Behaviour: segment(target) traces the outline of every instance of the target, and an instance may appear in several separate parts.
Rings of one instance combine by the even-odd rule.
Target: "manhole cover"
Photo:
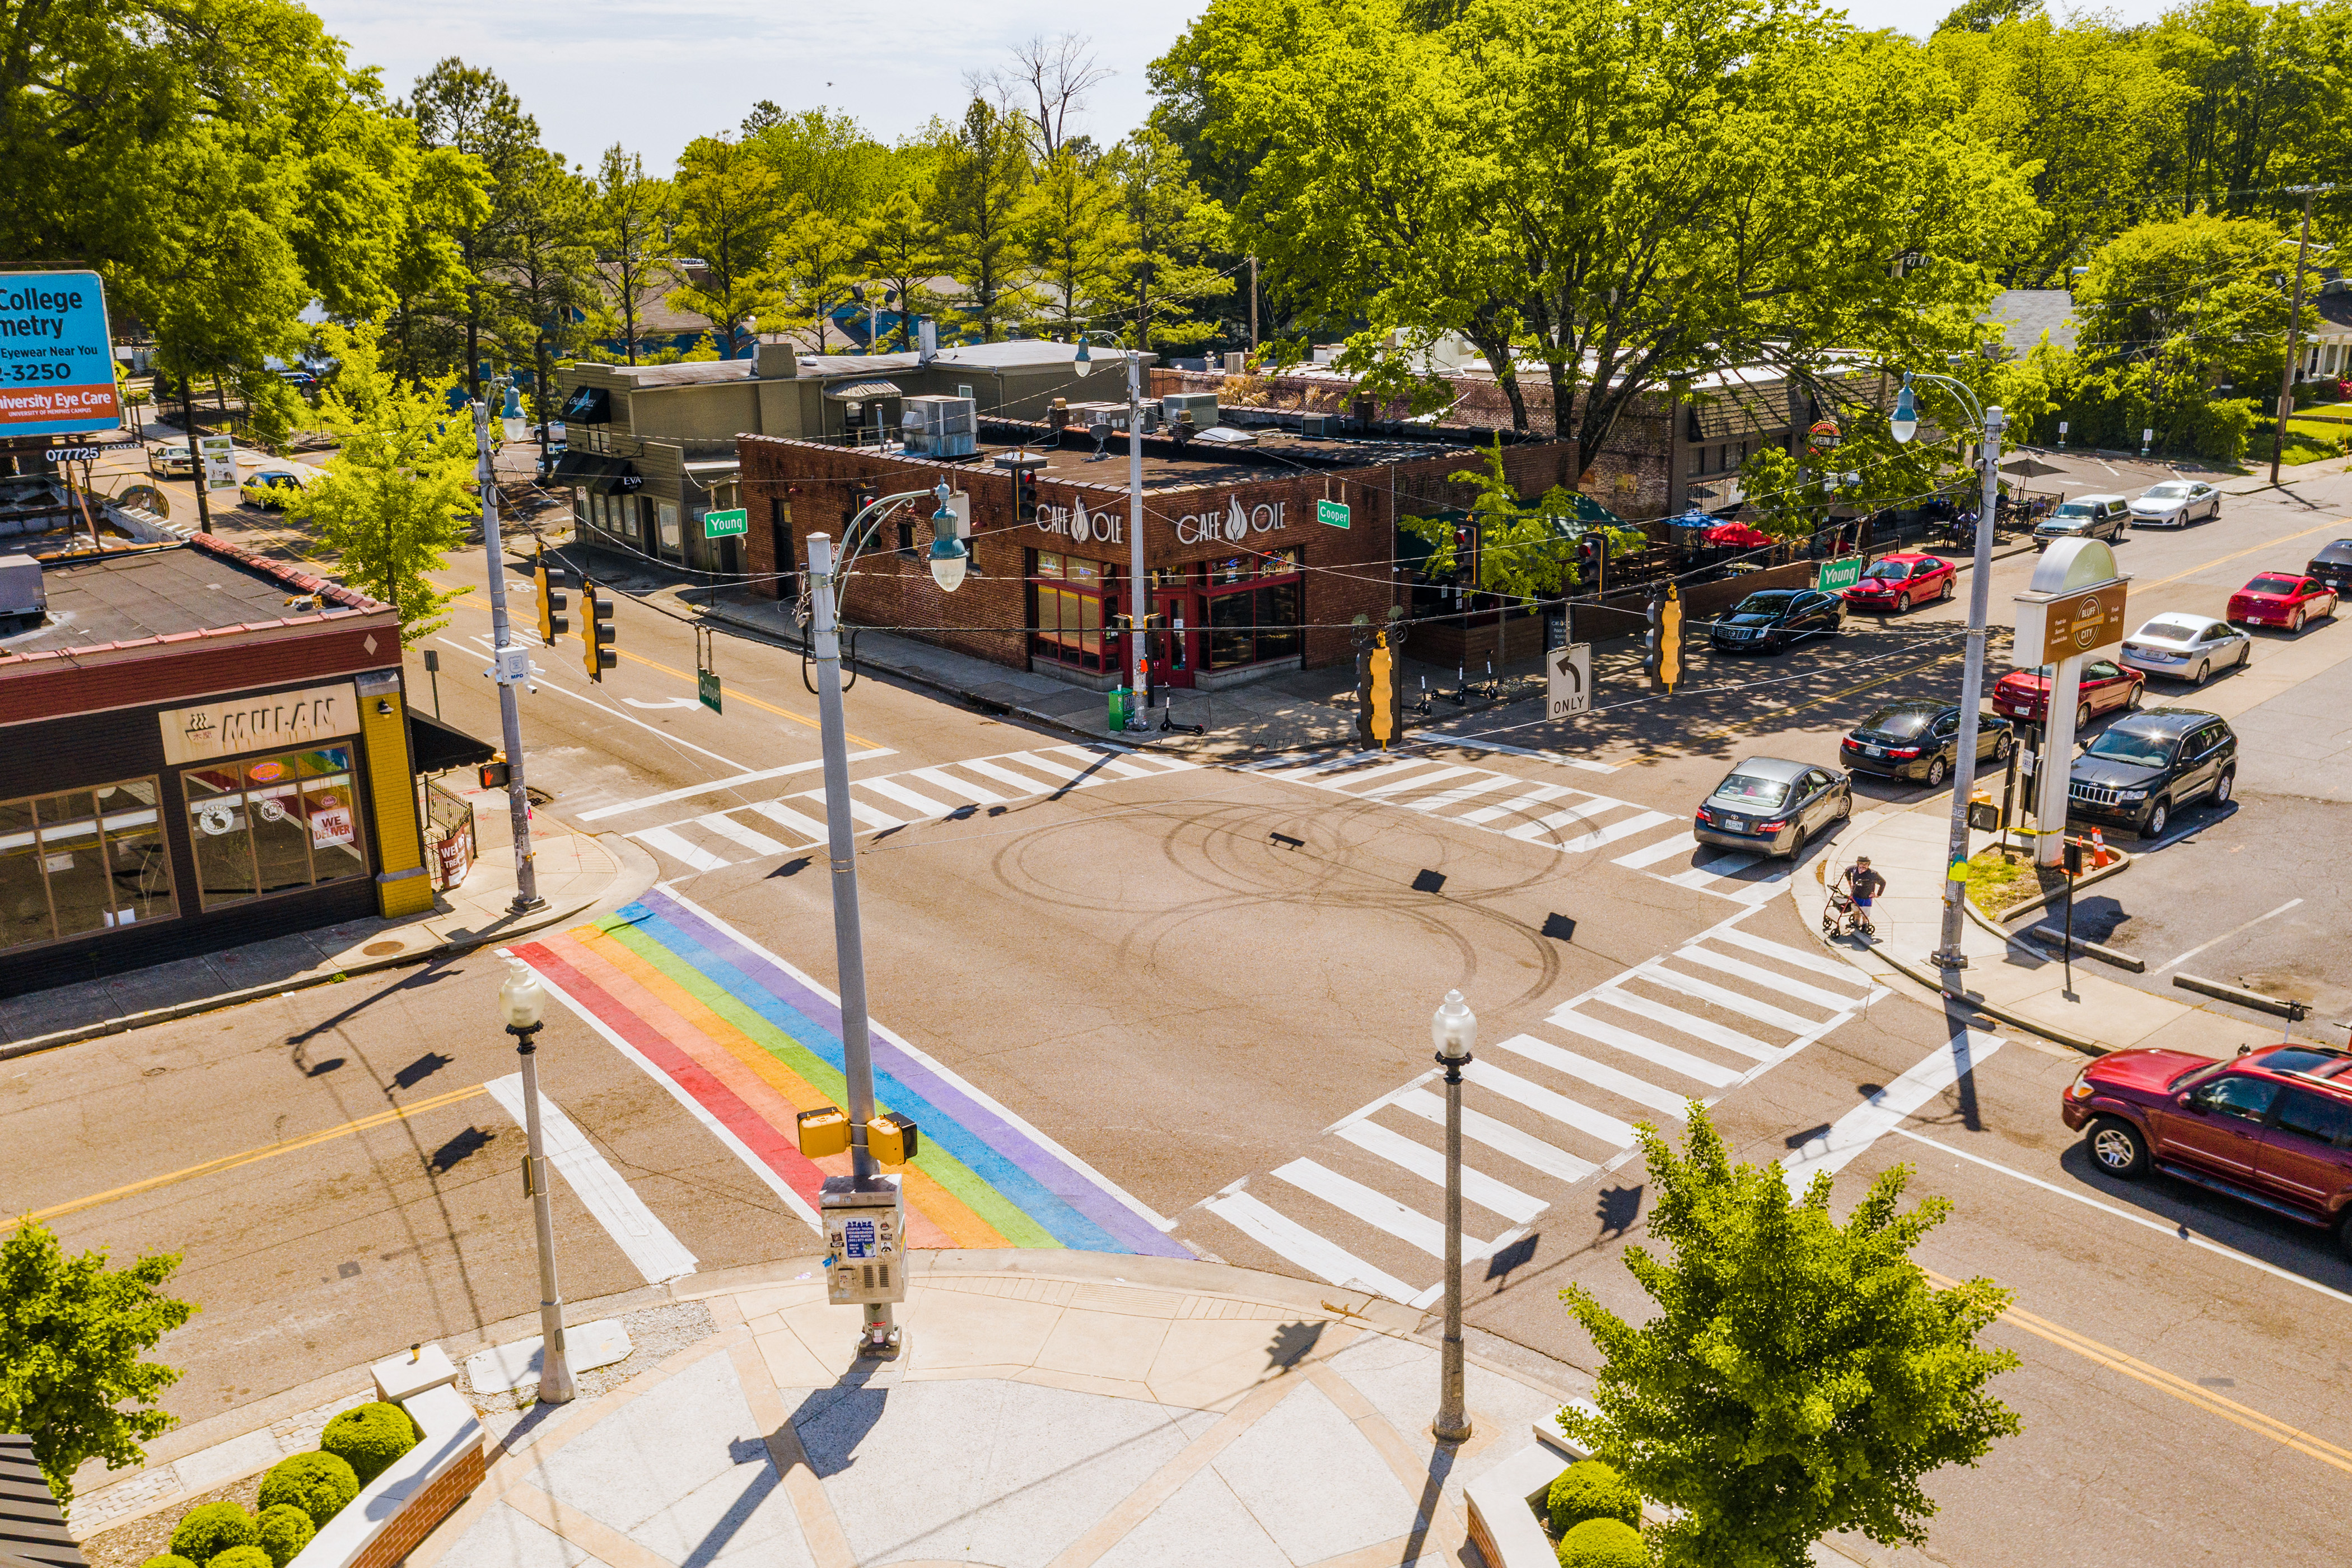
[[[404,948],[404,942],[388,940],[369,943],[362,950],[364,954],[370,956],[382,956],[402,952]]]

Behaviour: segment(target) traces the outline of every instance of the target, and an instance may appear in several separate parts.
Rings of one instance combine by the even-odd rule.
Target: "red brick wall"
[[[481,1484],[487,1469],[482,1446],[478,1442],[453,1466],[409,1500],[406,1506],[384,1525],[357,1557],[352,1568],[394,1568],[419,1545],[428,1533]]]

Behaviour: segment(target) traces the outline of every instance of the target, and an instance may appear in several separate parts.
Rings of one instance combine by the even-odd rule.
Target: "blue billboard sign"
[[[79,435],[121,427],[121,414],[102,283],[94,271],[0,272],[0,437]]]

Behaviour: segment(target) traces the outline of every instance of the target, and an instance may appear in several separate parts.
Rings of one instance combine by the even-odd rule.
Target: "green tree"
[[[745,323],[766,307],[773,293],[767,268],[781,210],[781,183],[774,172],[727,137],[705,137],[688,144],[680,156],[677,184],[676,240],[702,268],[670,296],[677,304],[704,317],[714,328],[719,359],[733,359],[749,342]]]
[[[598,216],[594,188],[558,154],[542,151],[528,160],[515,184],[511,259],[503,273],[508,300],[500,338],[506,362],[530,363],[536,419],[542,426],[554,416],[553,361],[570,355],[600,302],[594,249]]]
[[[1671,1255],[1629,1247],[1625,1266],[1658,1306],[1656,1314],[1636,1328],[1576,1285],[1560,1296],[1605,1358],[1592,1397],[1598,1414],[1561,1411],[1562,1429],[1621,1471],[1643,1495],[1681,1512],[1653,1533],[1666,1568],[1805,1568],[1811,1545],[1833,1531],[1858,1531],[1882,1544],[1925,1543],[1924,1521],[1936,1511],[1920,1482],[1946,1464],[1973,1464],[2021,1422],[1986,1386],[2017,1357],[1976,1342],[2011,1298],[1986,1279],[1937,1290],[1909,1255],[1920,1237],[1949,1214],[1949,1201],[1933,1196],[1898,1213],[1910,1169],[1899,1165],[1877,1179],[1842,1226],[1830,1215],[1832,1177],[1823,1171],[1795,1198],[1779,1167],[1734,1164],[1703,1107],[1692,1102],[1681,1156],[1647,1123],[1637,1128],[1655,1199],[1648,1227]]]
[[[176,1418],[153,1405],[156,1396],[182,1375],[177,1370],[141,1359],[167,1333],[184,1325],[198,1308],[162,1293],[181,1261],[177,1254],[143,1255],[126,1269],[109,1269],[103,1249],[67,1258],[53,1231],[27,1218],[0,1246],[0,1430],[29,1434],[35,1457],[62,1508],[71,1502],[73,1476],[88,1459],[101,1458],[113,1469],[142,1462],[142,1445],[176,1426]]]
[[[943,267],[939,229],[928,216],[929,202],[927,185],[918,184],[893,192],[859,226],[860,268],[896,298],[902,321],[910,321],[935,309],[938,303],[929,285]],[[908,346],[904,328],[883,333],[872,350]]]
[[[839,222],[853,223],[901,181],[895,153],[865,132],[851,117],[819,107],[793,114],[762,114],[759,109],[744,122],[743,149],[776,174],[782,200],[803,199],[807,206]]]
[[[1580,535],[1592,531],[1608,536],[1612,558],[1645,549],[1648,539],[1639,529],[1622,529],[1586,520],[1592,510],[1578,493],[1556,485],[1533,504],[1523,501],[1505,468],[1499,437],[1482,457],[1482,468],[1450,473],[1449,482],[1475,487],[1477,493],[1469,509],[1469,520],[1480,529],[1475,590],[1520,600],[1555,596],[1581,581],[1575,550]],[[1453,521],[1406,516],[1399,519],[1402,527],[1436,546],[1423,568],[1436,576],[1451,575],[1459,571]]]
[[[499,76],[447,56],[418,80],[401,108],[414,122],[421,147],[454,151],[477,160],[486,178],[488,205],[453,205],[444,209],[470,220],[449,233],[465,273],[460,378],[471,397],[480,397],[485,336],[514,331],[504,273],[515,261],[533,179],[546,155],[539,146],[539,127]]]
[[[974,98],[961,121],[947,130],[940,142],[939,170],[929,188],[929,218],[936,232],[942,267],[962,288],[957,303],[970,326],[986,342],[1000,341],[1007,327],[1030,317],[1036,299],[1025,284],[1031,262],[1023,235],[1031,174],[1028,142],[1023,121]]]
[[[2095,253],[2074,291],[2079,354],[2084,361],[2171,359],[2205,384],[2231,384],[2249,390],[2275,384],[2283,367],[2290,300],[2276,281],[2294,268],[2292,243],[2270,222],[2194,214],[2178,220],[2140,225],[2120,235]],[[2317,320],[2306,288],[2305,332]]]
[[[1223,236],[1225,215],[1192,180],[1174,142],[1148,124],[1129,136],[1110,157],[1109,167],[1119,192],[1131,248],[1127,265],[1121,312],[1127,319],[1126,342],[1141,349],[1197,343],[1216,333],[1216,324],[1195,314],[1203,302],[1233,293],[1233,279],[1204,258]]]
[[[833,310],[850,300],[860,280],[861,235],[854,226],[813,205],[805,195],[794,195],[787,206],[771,253],[770,273],[787,320],[797,329],[814,328],[818,353],[828,352]]]
[[[2167,13],[2148,38],[2155,61],[2183,82],[2190,94],[2180,113],[2182,144],[2175,173],[2178,211],[2205,209],[2239,215],[2284,209],[2297,200],[2276,188],[2315,168],[2341,171],[2340,154],[2323,151],[2329,133],[2345,131],[2344,57],[2339,51],[2347,39],[2342,4],[2253,4],[2252,0],[2192,0]]]
[[[615,143],[603,153],[594,190],[596,264],[602,278],[604,304],[600,314],[612,320],[619,330],[606,334],[620,337],[625,363],[638,363],[639,315],[646,297],[665,286],[674,276],[664,257],[673,219],[674,195],[668,182],[646,176],[642,157]]]
[[[472,280],[458,236],[478,231],[488,219],[491,205],[491,179],[479,158],[446,146],[424,152],[414,162],[403,212],[403,227],[386,282],[391,303],[383,322],[386,341],[394,347],[397,369],[412,379],[457,364],[465,353],[464,326]]]
[[[1042,301],[1030,324],[1054,337],[1070,338],[1115,312],[1137,255],[1130,250],[1134,230],[1124,208],[1124,192],[1072,149],[1065,148],[1045,161],[1026,214],[1026,247],[1034,259]]]
[[[319,422],[338,439],[340,450],[325,466],[324,475],[287,502],[289,518],[310,524],[316,544],[349,584],[395,608],[406,646],[446,624],[446,605],[457,595],[437,591],[425,574],[446,568],[446,551],[464,542],[466,520],[479,514],[475,483],[476,441],[469,414],[450,408],[451,377],[433,384],[404,382],[382,367],[373,331],[348,331],[330,323],[320,336],[339,367],[320,399]]]

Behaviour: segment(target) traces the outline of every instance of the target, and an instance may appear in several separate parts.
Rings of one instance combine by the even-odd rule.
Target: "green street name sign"
[[[1317,501],[1317,519],[1319,523],[1341,529],[1348,529],[1351,527],[1349,509],[1345,503],[1325,500]]]
[[[1864,564],[1863,557],[1857,555],[1833,559],[1822,563],[1817,571],[1816,590],[1820,592],[1835,592],[1854,586],[1861,579]]]
[[[701,704],[716,713],[722,712],[721,679],[712,671],[699,671],[698,675],[698,695]]]
[[[708,511],[704,519],[704,531],[706,540],[745,535],[748,531],[748,509]]]

